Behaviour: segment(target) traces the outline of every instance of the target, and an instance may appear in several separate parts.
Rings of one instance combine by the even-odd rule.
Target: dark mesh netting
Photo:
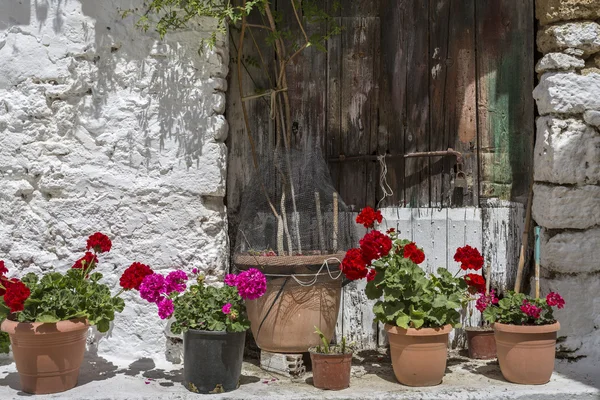
[[[320,265],[329,256],[340,256],[355,243],[355,225],[352,214],[334,189],[328,168],[318,148],[314,150],[275,152],[272,156],[263,158],[243,194],[240,212],[240,222],[237,236],[234,262],[238,265],[261,263],[289,265]]]

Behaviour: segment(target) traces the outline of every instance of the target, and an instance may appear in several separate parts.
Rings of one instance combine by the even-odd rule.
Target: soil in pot
[[[480,359],[487,360],[496,358],[497,355],[495,338],[493,329],[490,327],[467,327],[465,330],[467,334],[467,338],[469,357],[473,359]]]
[[[448,336],[452,329],[451,324],[437,329],[432,328],[406,329],[386,324],[385,329],[388,334],[391,352],[391,356],[394,373],[399,382],[408,386],[433,386],[441,383],[446,370]]]
[[[560,324],[556,322],[549,325],[514,325],[495,323],[494,328],[499,363],[501,371],[505,379],[511,382],[521,384],[545,384],[550,380],[554,367],[556,339]]]
[[[13,355],[20,378],[22,391],[34,394],[47,394],[63,392],[76,386],[85,351],[85,347],[89,325],[85,319],[75,319],[67,321],[62,321],[55,323],[23,323],[7,320],[2,322],[1,329],[9,334],[12,347]]]
[[[341,390],[350,387],[350,380],[352,357],[352,353],[341,354],[337,353],[327,354],[314,352],[314,349],[310,349],[310,354],[312,366],[313,378],[313,382],[314,386],[320,389],[333,390]]]
[[[246,332],[218,332],[195,330],[188,330],[184,335],[184,386],[192,392],[206,394],[229,392],[238,388],[241,373]]]

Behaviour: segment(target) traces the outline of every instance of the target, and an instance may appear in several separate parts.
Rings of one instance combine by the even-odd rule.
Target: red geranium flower
[[[390,238],[378,231],[373,230],[365,235],[360,241],[360,248],[362,252],[364,260],[367,264],[370,264],[372,260],[375,260],[387,255],[392,247],[392,242]]]
[[[145,277],[154,273],[150,267],[146,265],[142,264],[138,262],[134,262],[131,266],[126,269],[120,279],[120,286],[127,290],[136,289],[134,290],[139,290],[140,285]]]
[[[4,276],[7,272],[8,274],[8,270],[5,266],[5,265],[4,261],[0,260],[0,276]]]
[[[348,250],[342,262],[341,266],[341,270],[349,280],[356,280],[364,278],[367,276],[368,271],[366,267],[366,263],[364,260],[363,255],[361,249],[353,248]]]
[[[89,270],[93,262],[92,270],[97,264],[98,260],[95,254],[94,254],[90,252],[86,252],[84,256],[76,261],[72,267],[74,269],[81,269],[85,267],[85,268]]]
[[[468,286],[470,286],[474,290],[479,293],[484,293],[485,291],[486,284],[484,279],[481,275],[477,274],[470,273],[465,275],[464,278]]]
[[[403,254],[404,258],[408,258],[416,264],[419,264],[423,262],[425,258],[424,252],[418,248],[414,242],[412,242],[404,246],[404,252]]]
[[[478,249],[472,247],[467,244],[465,247],[458,248],[454,256],[454,260],[461,263],[461,269],[467,270],[471,269],[476,271],[481,269],[483,266],[484,260]]]
[[[550,292],[546,297],[546,301],[549,306],[556,306],[560,309],[562,309],[563,308],[565,304],[565,300],[558,293],[554,292]]]
[[[105,235],[99,232],[96,232],[88,238],[86,250],[94,249],[97,253],[109,252],[112,246],[111,240]]]
[[[368,273],[366,278],[368,282],[372,281],[375,278],[376,274],[376,270],[374,269],[370,269]]]
[[[3,297],[5,305],[9,308],[11,312],[18,312],[24,310],[24,303],[30,295],[30,290],[25,284],[20,281],[15,279],[10,281],[6,280],[3,284],[6,288],[6,290]]]
[[[373,228],[374,222],[382,223],[382,216],[379,210],[375,211],[373,208],[366,206],[368,207],[363,208],[357,217],[356,222],[365,226],[365,228]]]

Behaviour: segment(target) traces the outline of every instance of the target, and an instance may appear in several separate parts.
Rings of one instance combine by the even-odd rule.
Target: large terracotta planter
[[[63,392],[76,386],[79,374],[79,370],[84,357],[87,334],[89,326],[86,319],[74,319],[67,321],[62,321],[55,323],[20,323],[8,320],[2,322],[1,329],[9,334],[16,366],[20,377],[22,390],[27,393],[38,394],[45,394]]]
[[[467,340],[469,357],[473,359],[481,359],[485,360],[497,358],[497,353],[494,332],[493,328],[471,328],[467,327],[465,329],[467,336]]]
[[[386,324],[384,329],[387,331],[391,350],[391,357],[394,374],[400,383],[410,386],[433,386],[441,383],[446,370],[448,336],[452,329],[451,325],[446,325],[438,329],[430,328],[413,329],[413,328],[406,329]]]
[[[291,273],[307,275],[297,278],[302,281],[311,281],[311,275],[317,272],[325,260],[334,256],[339,260],[343,259],[344,253],[332,255],[272,257],[235,256],[234,261],[239,269],[257,268],[268,276],[266,293],[257,300],[245,301],[252,332],[258,347],[264,350],[277,353],[300,353],[307,352],[309,348],[319,344],[321,338],[313,332],[317,326],[326,337],[333,337],[341,301],[342,279],[332,279],[324,268],[314,284],[306,286],[298,283],[292,276],[284,276]],[[338,268],[337,263],[329,261],[334,278],[339,273],[333,270]],[[278,274],[285,275],[278,278]]]
[[[328,354],[318,353],[311,349],[310,353],[313,376],[313,382],[314,386],[320,389],[333,390],[341,390],[350,387],[351,364],[352,360],[352,353],[342,354]]]
[[[550,325],[529,326],[513,325],[498,323],[494,324],[495,337],[500,368],[505,379],[513,383],[526,384],[544,384],[549,382],[554,368],[556,337],[561,325],[557,322]]]

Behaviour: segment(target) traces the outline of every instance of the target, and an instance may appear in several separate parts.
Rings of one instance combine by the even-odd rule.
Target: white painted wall
[[[569,358],[587,357],[587,361],[600,363],[600,298],[596,295],[600,287],[600,65],[600,25],[596,22],[584,20],[596,16],[586,10],[599,10],[600,0],[590,0],[585,8],[582,3],[571,0],[564,2],[564,7],[554,7],[556,1],[538,0],[538,17],[544,22],[547,15],[551,15],[553,24],[541,27],[538,36],[538,47],[545,55],[536,68],[541,75],[540,81],[533,93],[541,116],[537,122],[537,140],[534,154],[535,176],[533,216],[538,225],[542,226],[541,260],[542,274],[541,286],[543,296],[550,291],[558,291],[566,299],[566,307],[556,313],[561,324],[559,349]],[[560,22],[574,19],[582,19],[574,22]]]
[[[227,222],[224,204],[227,124],[224,116],[228,56],[227,41],[219,43],[216,49],[199,54],[200,40],[215,24],[210,20],[161,40],[153,33],[142,33],[133,26],[134,18],[120,19],[118,8],[141,6],[142,0],[0,0],[0,256],[12,272],[25,273],[69,268],[82,253],[87,236],[98,230],[113,238],[113,251],[101,260],[99,271],[105,273],[107,283],[117,290],[119,274],[133,261],[139,261],[159,270],[200,267],[216,279],[223,274],[228,262]],[[155,309],[129,292],[125,312],[116,319],[112,329],[106,337],[96,336],[93,344],[103,357],[133,360],[146,356],[164,361],[166,339]]]

